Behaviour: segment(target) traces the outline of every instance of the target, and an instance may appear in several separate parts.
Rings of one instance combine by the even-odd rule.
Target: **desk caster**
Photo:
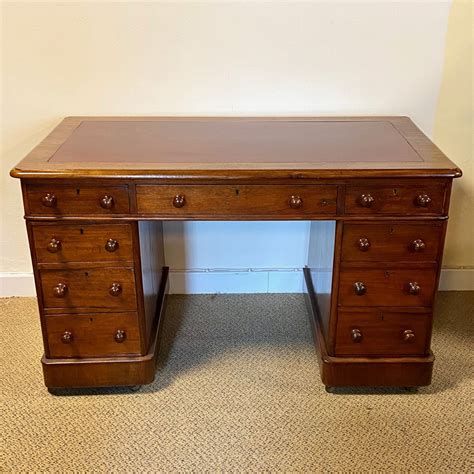
[[[129,386],[129,390],[133,392],[137,392],[141,389],[142,385],[135,385],[133,386]]]
[[[336,392],[336,387],[330,386],[325,386],[325,391],[328,393],[332,393],[332,394]]]

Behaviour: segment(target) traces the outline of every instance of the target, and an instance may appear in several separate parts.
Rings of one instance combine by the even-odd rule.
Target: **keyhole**
[[[236,196],[239,196],[240,192],[239,189],[237,189],[235,190]]]
[[[396,196],[398,195],[398,190],[399,189],[395,188],[393,190],[393,195]]]
[[[76,194],[79,195],[80,193],[80,189],[76,189]]]
[[[87,272],[85,272],[85,276],[88,277],[89,275],[89,273]]]
[[[84,229],[82,228],[80,228],[80,234],[83,235],[84,233]]]

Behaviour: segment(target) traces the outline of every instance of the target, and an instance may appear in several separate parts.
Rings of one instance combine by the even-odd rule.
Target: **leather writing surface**
[[[356,121],[352,122],[336,121],[265,121],[225,120],[175,121],[169,120],[149,121],[145,120],[135,121],[125,119],[118,121],[84,121],[80,124],[52,157],[49,161],[60,163],[108,162],[127,163],[302,163],[375,162],[415,162],[423,160],[389,121]]]

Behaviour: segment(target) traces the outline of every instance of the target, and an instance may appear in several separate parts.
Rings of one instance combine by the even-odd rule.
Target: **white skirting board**
[[[170,294],[204,294],[227,293],[303,293],[303,279],[301,269],[195,269],[191,270],[170,270]],[[32,273],[26,272],[2,272],[0,276],[0,297],[17,296],[35,296],[35,287]],[[447,268],[442,270],[439,288],[442,291],[474,291],[474,268]],[[322,282],[330,278],[330,272],[322,270],[320,274]]]

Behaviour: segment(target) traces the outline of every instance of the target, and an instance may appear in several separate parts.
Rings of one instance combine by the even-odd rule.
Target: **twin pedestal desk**
[[[421,386],[430,384],[434,359],[430,346],[434,302],[440,273],[452,181],[462,173],[407,117],[251,118],[75,117],[67,118],[10,173],[21,180],[26,221],[37,292],[44,345],[43,370],[47,388],[123,386],[145,385],[154,381],[169,269],[164,265],[162,223],[166,220],[311,220],[309,260],[304,272],[308,303],[322,380],[326,386]],[[317,291],[319,259],[329,257],[333,278],[328,291]]]

